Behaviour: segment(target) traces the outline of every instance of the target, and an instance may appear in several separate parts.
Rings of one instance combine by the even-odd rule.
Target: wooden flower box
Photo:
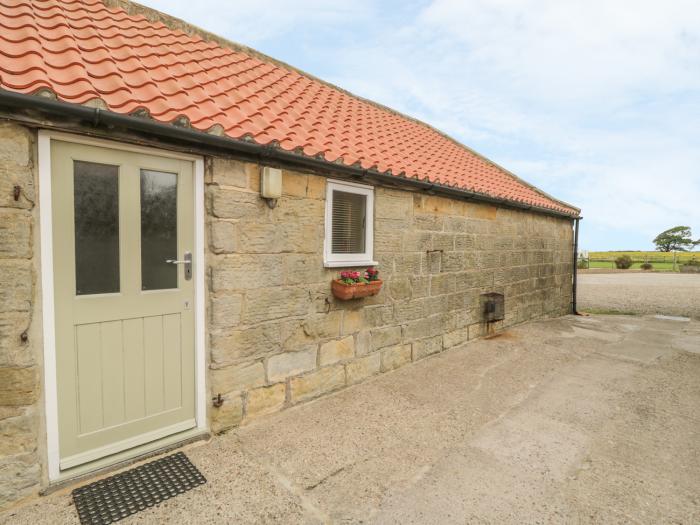
[[[366,283],[362,283],[346,284],[339,279],[336,279],[331,282],[331,291],[336,298],[340,300],[348,300],[361,298],[376,295],[381,289],[383,282],[382,280],[377,280]]]

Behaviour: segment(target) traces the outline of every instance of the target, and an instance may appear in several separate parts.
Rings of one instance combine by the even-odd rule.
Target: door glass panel
[[[141,169],[141,260],[142,290],[152,290],[177,288],[177,265],[164,262],[169,259],[177,259],[177,174],[169,173]]]
[[[118,176],[119,170],[118,166],[81,161],[74,161],[74,210],[76,294],[82,295],[120,292],[119,271],[119,221]]]

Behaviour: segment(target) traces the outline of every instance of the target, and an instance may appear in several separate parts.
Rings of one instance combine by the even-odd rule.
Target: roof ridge
[[[499,164],[456,139],[445,132],[424,121],[368,98],[363,97],[292,65],[247,46],[220,36],[181,19],[158,10],[129,0],[101,0],[108,7],[121,9],[131,16],[138,15],[142,16],[151,22],[160,22],[171,30],[180,31],[190,36],[195,36],[207,41],[212,41],[229,49],[243,53],[263,61],[295,72],[304,77],[322,84],[356,99],[425,127],[438,134],[490,164],[504,173],[543,196],[561,205],[580,212],[580,209],[562,200],[556,198],[530,183],[524,180]]]

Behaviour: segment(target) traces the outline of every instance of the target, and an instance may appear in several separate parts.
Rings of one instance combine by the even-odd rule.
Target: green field
[[[623,255],[627,255],[631,257],[633,261],[643,262],[647,260],[653,264],[655,262],[673,262],[673,253],[660,252],[656,251],[619,251],[597,252],[590,251],[589,254],[590,259],[601,259],[612,260]],[[695,251],[691,252],[676,252],[676,260],[681,263],[692,258],[700,261],[700,251]]]
[[[589,268],[615,268],[614,260],[623,255],[628,255],[634,262],[630,269],[640,269],[640,265],[644,262],[652,263],[654,271],[673,271],[673,254],[655,251],[624,251],[592,252],[589,252]],[[695,251],[693,252],[676,252],[677,272],[678,266],[692,259],[700,262],[700,252]]]
[[[613,260],[605,260],[591,259],[589,266],[591,268],[615,268]],[[653,270],[672,271],[673,267],[672,262],[652,262],[650,261],[653,266]],[[640,269],[642,262],[635,262],[629,269]]]

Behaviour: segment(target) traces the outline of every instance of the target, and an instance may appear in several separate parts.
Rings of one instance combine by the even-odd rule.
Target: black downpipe
[[[574,235],[573,258],[573,275],[572,298],[572,313],[575,315],[580,315],[577,309],[577,285],[578,263],[578,252],[579,230],[579,224],[580,218],[574,218]]]
[[[94,127],[103,126],[121,127],[171,140],[186,142],[198,146],[230,151],[264,160],[273,161],[309,169],[335,172],[394,185],[400,184],[452,197],[489,203],[511,208],[528,210],[538,213],[559,217],[572,218],[571,214],[517,202],[417,179],[398,176],[331,162],[321,159],[304,156],[278,148],[206,133],[189,128],[154,121],[146,118],[120,114],[113,112],[60,101],[35,95],[27,95],[0,89],[0,106],[34,110],[58,116],[67,116],[89,123]]]

